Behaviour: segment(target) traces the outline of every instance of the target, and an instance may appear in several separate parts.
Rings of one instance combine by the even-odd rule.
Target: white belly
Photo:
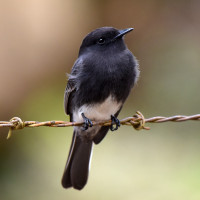
[[[111,119],[111,115],[114,115],[120,108],[122,104],[121,102],[116,102],[116,100],[111,96],[109,96],[105,101],[100,104],[86,105],[81,106],[78,110],[74,112],[73,116],[73,120],[76,122],[83,122],[83,117],[82,119],[81,113],[84,113],[85,116],[91,120],[98,121],[104,120],[108,120]]]

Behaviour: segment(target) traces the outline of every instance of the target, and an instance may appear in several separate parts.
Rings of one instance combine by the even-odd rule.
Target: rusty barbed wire
[[[181,122],[191,120],[200,121],[200,114],[190,115],[191,116],[181,115],[177,115],[169,117],[158,116],[145,119],[141,112],[137,111],[135,115],[132,117],[128,117],[121,120],[120,119],[120,124],[123,125],[127,125],[131,126],[137,130],[146,129],[144,130],[149,130],[150,128],[145,126],[146,123],[153,123],[174,122]],[[7,127],[10,129],[9,130],[7,138],[11,137],[12,130],[22,129],[26,127],[38,127],[42,126],[55,127],[61,127],[78,126],[82,126],[83,124],[84,123],[77,122],[57,121],[47,121],[43,122],[33,121],[24,121],[22,120],[18,117],[14,117],[9,121],[0,121],[0,128],[3,127]],[[102,121],[93,121],[93,126],[110,126],[111,124],[111,120],[106,120]]]

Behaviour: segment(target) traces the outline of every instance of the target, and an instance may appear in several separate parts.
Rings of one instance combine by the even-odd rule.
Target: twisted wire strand
[[[121,120],[120,119],[120,124],[123,125],[127,125],[132,126],[137,130],[146,129],[144,130],[149,130],[150,128],[145,126],[146,123],[153,123],[174,122],[182,122],[191,120],[196,121],[200,121],[200,114],[190,115],[191,116],[181,115],[177,115],[168,117],[158,116],[145,119],[141,112],[137,111],[135,115],[132,117],[128,117]],[[38,127],[42,126],[55,127],[61,127],[78,126],[82,126],[83,124],[84,123],[77,122],[57,121],[46,121],[42,122],[34,121],[24,121],[22,120],[18,117],[14,117],[9,121],[0,121],[0,128],[4,127],[8,127],[9,129],[8,135],[7,139],[11,137],[12,130],[22,129],[26,127]],[[104,120],[102,121],[93,121],[93,126],[110,126],[112,122],[110,121],[112,120]]]
[[[11,119],[13,120],[7,121],[0,121],[0,128],[3,127],[7,127],[12,128],[21,129],[25,127],[38,127],[42,126],[57,127],[61,127],[78,126],[82,126],[83,124],[82,122],[78,122],[58,121],[46,121],[42,122],[36,121],[22,121],[20,118],[16,117],[15,117]],[[154,123],[173,122],[180,122],[192,120],[196,121],[200,121],[200,114],[195,114],[197,115],[192,115],[188,116],[184,115],[177,115],[169,117],[159,116],[144,119],[145,123]],[[135,115],[132,117],[128,117],[121,120],[120,121],[121,124],[124,125],[132,125],[134,122],[137,123],[142,120],[142,117],[140,115],[136,116]],[[110,126],[111,124],[111,120],[104,120],[102,121],[93,121],[93,125],[95,126],[97,125],[106,126]],[[23,122],[24,125],[22,127],[18,128],[16,128],[16,123],[17,125],[21,122],[19,121]]]

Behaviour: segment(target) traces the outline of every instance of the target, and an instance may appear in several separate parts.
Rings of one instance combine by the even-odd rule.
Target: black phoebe
[[[96,121],[112,119],[111,131],[116,130],[121,125],[117,117],[122,107],[139,75],[138,66],[137,61],[131,52],[129,51],[124,42],[123,36],[127,33],[133,30],[133,28],[131,28],[120,30],[110,27],[102,27],[91,32],[85,37],[81,45],[78,58],[76,61],[68,78],[68,82],[66,87],[64,101],[66,114],[70,114],[70,121],[80,122],[84,122],[84,127],[74,127],[73,137],[67,162],[62,180],[62,184],[64,188],[72,187],[76,189],[81,190],[86,184],[88,177],[93,142],[96,144],[100,143],[107,133],[110,127],[105,126],[92,126],[92,120]]]

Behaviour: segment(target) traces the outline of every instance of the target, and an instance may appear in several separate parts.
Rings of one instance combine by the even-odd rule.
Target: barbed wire
[[[123,125],[127,125],[131,126],[137,130],[145,129],[146,130],[150,130],[150,128],[145,126],[146,123],[153,123],[174,122],[181,122],[191,120],[200,121],[200,114],[190,115],[191,116],[181,115],[177,115],[169,117],[158,116],[145,119],[141,112],[137,111],[135,115],[132,117],[128,117],[121,120],[120,119],[120,124]],[[24,121],[18,117],[14,117],[9,121],[0,121],[0,128],[4,127],[8,127],[9,129],[7,139],[11,137],[12,131],[13,130],[22,129],[26,127],[38,127],[42,126],[55,127],[64,127],[77,126],[81,126],[85,123],[77,122],[57,121],[47,121],[43,122],[33,121]],[[95,126],[110,126],[112,122],[110,121],[112,120],[105,120],[101,121],[92,121],[94,127]]]

